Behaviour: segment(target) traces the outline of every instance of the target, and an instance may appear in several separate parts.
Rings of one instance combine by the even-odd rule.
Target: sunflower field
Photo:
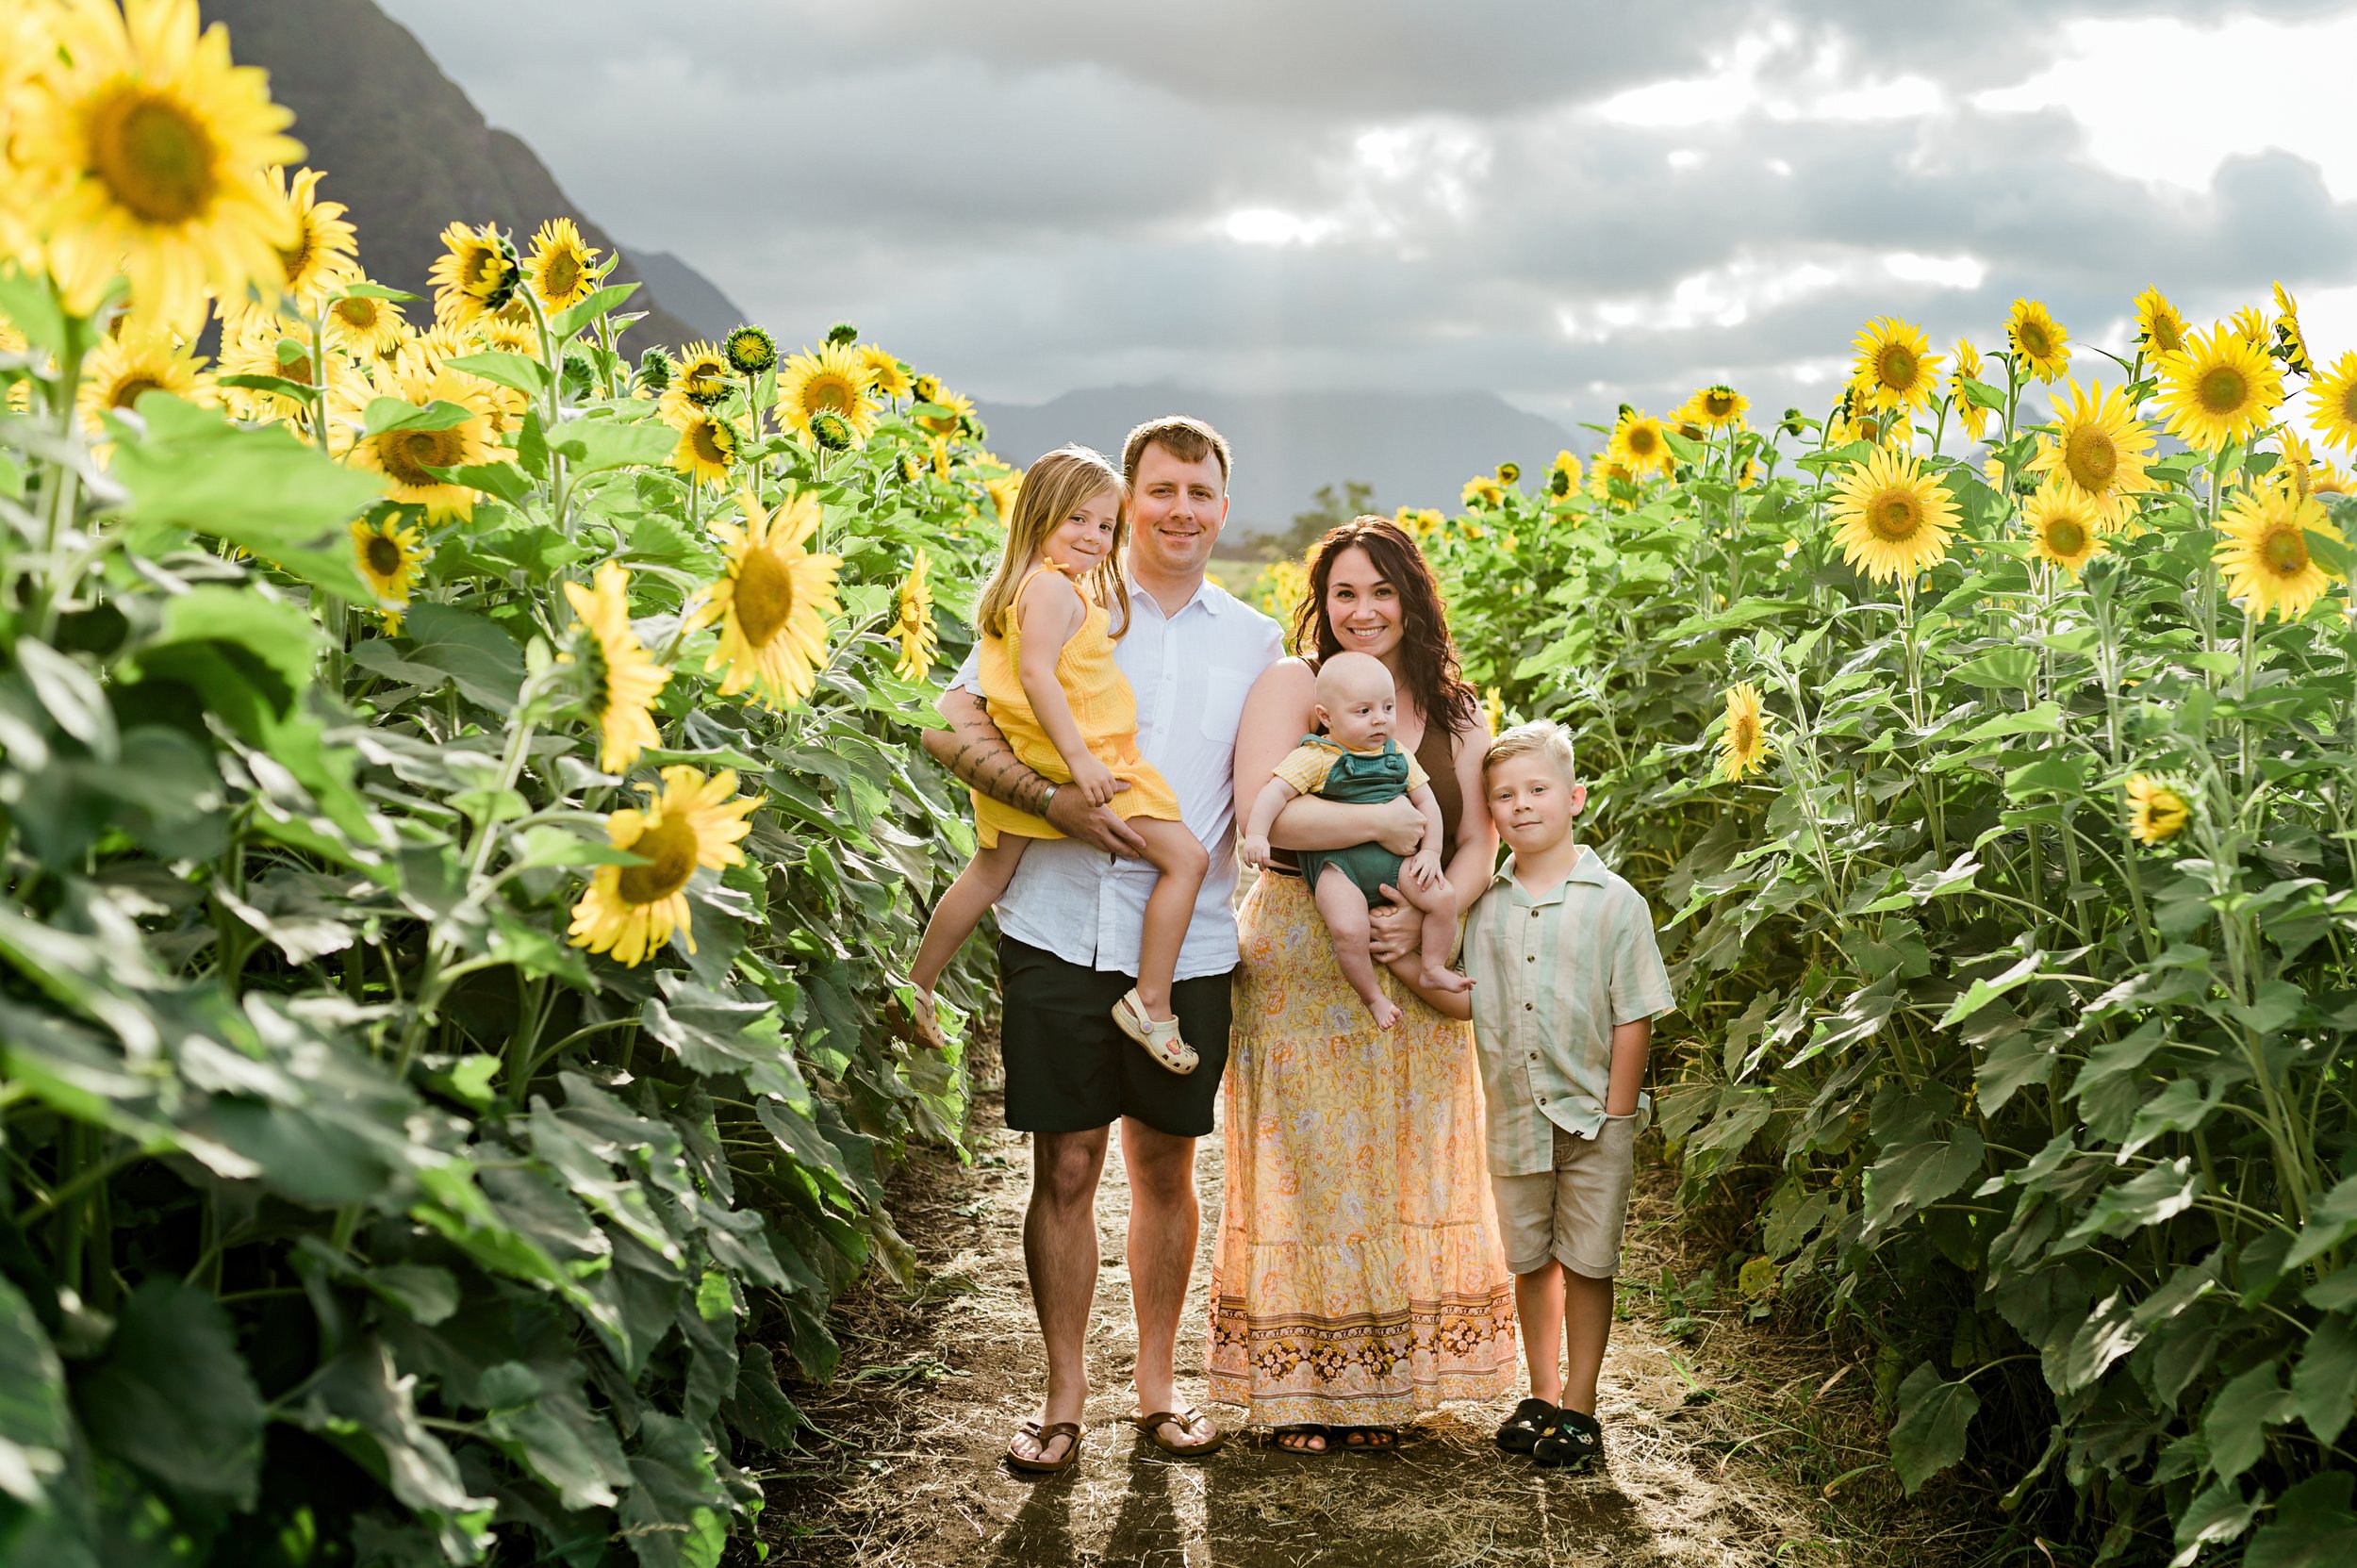
[[[981,450],[969,405],[844,326],[793,355],[754,326],[679,354],[621,352],[630,300],[567,221],[517,238],[453,223],[430,302],[376,284],[262,81],[183,0],[63,0],[0,8],[0,1560],[31,1564],[614,1562],[711,1565],[762,1504],[741,1464],[796,1434],[781,1363],[830,1375],[829,1298],[862,1266],[903,1267],[880,1182],[906,1139],[953,1137],[965,1109],[962,1055],[917,1042],[900,983],[926,898],[971,849],[962,807],[913,756],[933,687],[932,582],[954,612],[995,539],[1014,475]]]
[[[1988,1486],[2024,1560],[2034,1536],[2084,1542],[2102,1560],[2184,1563],[2218,1554],[2271,1568],[2357,1560],[2357,637],[2342,523],[2352,483],[2315,449],[2357,449],[2357,354],[2313,364],[2290,297],[2195,333],[2157,290],[2142,296],[2125,358],[2073,341],[2038,302],[2018,302],[2000,343],[1937,354],[1910,322],[1869,322],[1837,407],[1755,428],[1735,388],[1708,387],[1666,418],[1625,408],[1588,463],[1566,452],[1529,484],[1510,466],[1467,484],[1462,513],[1403,512],[1442,569],[1469,672],[1498,720],[1556,717],[1574,731],[1600,850],[1653,900],[1682,1000],[1660,1107],[1689,1209],[1730,1214],[1746,1244],[1725,1281],[1759,1312],[1806,1312],[1872,1349],[1898,1476],[1909,1491],[1953,1465]]]

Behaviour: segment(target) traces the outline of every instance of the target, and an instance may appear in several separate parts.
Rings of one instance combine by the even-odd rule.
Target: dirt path
[[[1498,1454],[1490,1435],[1513,1401],[1452,1409],[1416,1423],[1394,1454],[1297,1458],[1245,1433],[1209,1461],[1172,1461],[1126,1425],[1133,1337],[1122,1249],[1129,1197],[1115,1142],[1098,1200],[1102,1267],[1092,1332],[1086,1450],[1075,1473],[1046,1482],[1018,1480],[997,1461],[1007,1437],[1034,1409],[1040,1364],[1020,1260],[1019,1227],[1028,1187],[1028,1141],[998,1127],[995,1098],[979,1109],[971,1168],[937,1152],[919,1155],[896,1182],[895,1213],[925,1267],[914,1292],[870,1281],[843,1300],[834,1320],[845,1359],[832,1385],[790,1391],[825,1434],[772,1476],[761,1533],[786,1563],[977,1568],[982,1565],[1146,1564],[1154,1568],[1331,1568],[1360,1564],[1466,1565],[1886,1563],[1923,1568],[1950,1559],[1963,1543],[1934,1520],[1957,1509],[1902,1508],[1880,1454],[1865,1368],[1844,1367],[1823,1343],[1750,1325],[1724,1294],[1660,1284],[1664,1265],[1691,1279],[1672,1246],[1666,1177],[1656,1170],[1640,1184],[1600,1410],[1609,1444],[1608,1467],[1592,1477],[1557,1476]],[[1210,1253],[1222,1180],[1217,1137],[1203,1143],[1204,1241],[1178,1352],[1182,1389],[1201,1390]],[[1208,1406],[1231,1428],[1243,1411]]]

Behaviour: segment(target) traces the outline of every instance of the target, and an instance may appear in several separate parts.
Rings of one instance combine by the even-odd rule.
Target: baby
[[[1401,1010],[1379,990],[1369,949],[1371,903],[1384,900],[1387,883],[1421,914],[1421,985],[1427,990],[1460,993],[1474,982],[1445,966],[1457,927],[1454,891],[1440,867],[1438,847],[1444,832],[1440,810],[1424,770],[1394,741],[1395,690],[1392,674],[1380,661],[1365,653],[1339,652],[1323,661],[1317,672],[1315,715],[1326,734],[1305,734],[1254,801],[1239,843],[1239,854],[1248,866],[1261,867],[1271,854],[1267,834],[1286,803],[1303,792],[1347,803],[1382,803],[1404,794],[1423,812],[1426,825],[1421,847],[1405,860],[1374,842],[1324,851],[1297,851],[1298,866],[1331,935],[1339,966],[1381,1029],[1394,1027]]]

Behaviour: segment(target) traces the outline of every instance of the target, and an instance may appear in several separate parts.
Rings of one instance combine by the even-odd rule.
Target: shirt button
[[[1530,914],[1533,918],[1539,918],[1541,912],[1539,908],[1535,907],[1530,910]]]
[[[1535,1062],[1540,1059],[1539,1053],[1534,1050],[1528,1053],[1530,1060]]]
[[[1537,1103],[1541,1106],[1545,1105],[1547,1102],[1546,1097],[1541,1096],[1537,1098]]]
[[[1526,955],[1526,962],[1530,962],[1535,963],[1536,953]]]
[[[1533,1011],[1535,1008],[1535,1003],[1527,1001],[1525,1003],[1525,1011]]]

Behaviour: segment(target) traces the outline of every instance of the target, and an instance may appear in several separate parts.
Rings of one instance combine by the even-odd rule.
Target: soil
[[[816,1428],[766,1478],[769,1506],[758,1525],[770,1561],[927,1568],[1119,1563],[1168,1568],[1339,1568],[1343,1565],[1904,1564],[1919,1568],[1962,1560],[1985,1528],[1953,1494],[1903,1499],[1885,1461],[1869,1366],[1845,1361],[1827,1340],[1774,1320],[1775,1306],[1692,1286],[1703,1267],[1682,1252],[1665,1169],[1644,1170],[1633,1206],[1619,1310],[1599,1400],[1608,1459],[1593,1475],[1550,1473],[1499,1453],[1491,1436],[1514,1401],[1450,1408],[1416,1422],[1392,1454],[1294,1455],[1245,1430],[1206,1461],[1172,1460],[1127,1425],[1133,1337],[1123,1248],[1129,1197],[1115,1139],[1098,1197],[1101,1270],[1089,1349],[1091,1387],[1083,1456],[1071,1473],[1047,1481],[1019,1478],[998,1461],[1010,1434],[1035,1412],[1042,1366],[1022,1268],[1019,1228],[1029,1187],[1029,1140],[999,1126],[995,1096],[979,1104],[965,1164],[949,1151],[916,1152],[895,1180],[893,1213],[921,1263],[913,1289],[873,1276],[837,1303],[832,1323],[845,1355],[831,1385],[787,1387]],[[1210,1260],[1222,1177],[1217,1135],[1199,1146],[1204,1239],[1178,1350],[1181,1390],[1201,1390]],[[1242,1410],[1206,1405],[1231,1430]]]

